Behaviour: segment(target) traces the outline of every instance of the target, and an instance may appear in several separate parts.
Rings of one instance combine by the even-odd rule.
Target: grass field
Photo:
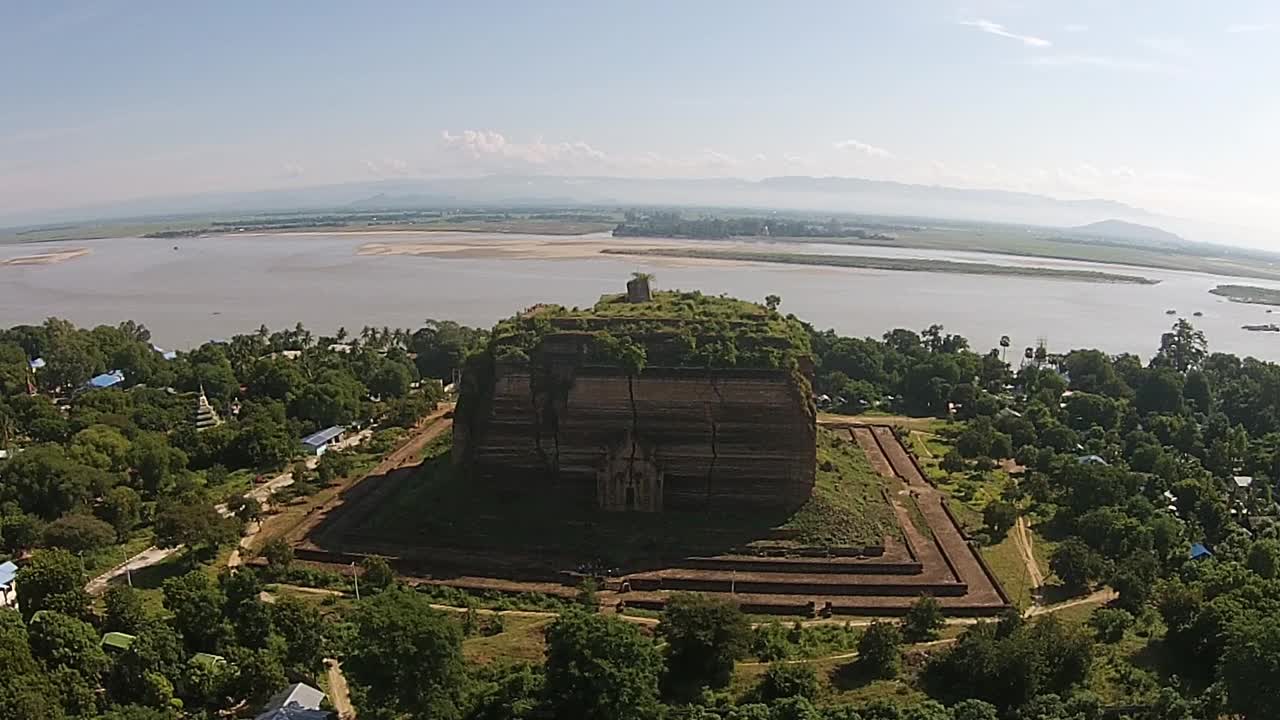
[[[501,619],[503,631],[495,635],[470,637],[463,641],[463,655],[467,661],[480,664],[485,664],[496,661],[525,661],[533,663],[543,663],[546,648],[544,634],[545,630],[554,620],[550,618],[537,618],[505,616]]]
[[[418,473],[393,490],[355,531],[362,536],[393,539],[399,543],[482,549],[507,549],[518,554],[563,562],[602,560],[618,567],[640,561],[724,551],[768,538],[775,529],[791,530],[797,536],[787,542],[809,545],[870,545],[899,534],[893,515],[879,491],[881,481],[857,448],[822,429],[819,438],[819,467],[812,498],[795,513],[769,510],[707,512],[670,510],[659,513],[603,513],[594,508],[591,490],[580,487],[557,487],[544,480],[531,480],[528,487],[472,482],[455,472],[446,453],[447,445],[435,446],[438,454],[425,460]]]
[[[981,553],[1013,603],[1019,608],[1026,609],[1033,603],[1033,584],[1026,565],[1019,551],[1014,535],[1011,531],[1001,542],[981,548]]]

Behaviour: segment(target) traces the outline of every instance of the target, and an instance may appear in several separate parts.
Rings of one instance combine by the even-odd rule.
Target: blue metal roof
[[[333,426],[314,433],[303,438],[302,443],[309,446],[318,447],[326,444],[345,431],[345,427],[341,426]]]
[[[1195,543],[1190,547],[1189,557],[1192,559],[1198,559],[1212,556],[1211,552],[1203,543]]]
[[[0,586],[6,586],[12,582],[16,575],[18,569],[15,563],[11,561],[7,561],[0,565]]]
[[[90,379],[87,384],[91,387],[96,388],[108,388],[124,381],[124,371],[116,370],[111,372],[101,374]]]

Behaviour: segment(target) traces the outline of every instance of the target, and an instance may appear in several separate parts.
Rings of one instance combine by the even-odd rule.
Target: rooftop
[[[15,579],[18,568],[16,564],[11,561],[6,561],[0,565],[0,586],[7,586]]]
[[[101,389],[113,386],[124,381],[124,373],[120,370],[116,370],[98,375],[90,379],[87,383],[89,387]]]
[[[296,683],[286,687],[271,698],[266,705],[263,712],[255,720],[309,720],[313,717],[320,718],[327,718],[329,714],[309,715],[304,713],[317,711],[326,697],[325,693],[316,688],[303,683]]]
[[[333,426],[313,433],[303,438],[301,442],[305,445],[316,447],[326,444],[345,431],[345,427],[341,426]]]
[[[133,643],[136,639],[136,636],[130,634],[119,632],[108,632],[103,637],[101,642],[102,646],[120,650],[127,650]]]

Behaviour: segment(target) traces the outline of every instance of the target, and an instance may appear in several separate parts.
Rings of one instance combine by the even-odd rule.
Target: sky
[[[1280,4],[1269,0],[1077,0],[1064,2],[996,0],[675,1],[498,2],[221,0],[211,4],[145,0],[0,2],[0,216],[45,209],[82,207],[141,197],[304,186],[384,178],[526,173],[661,177],[851,176],[950,186],[1028,191],[1064,198],[1106,198],[1181,217],[1280,231],[1280,92]]]

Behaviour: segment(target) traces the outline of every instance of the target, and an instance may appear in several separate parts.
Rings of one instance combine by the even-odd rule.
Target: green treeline
[[[646,214],[628,211],[624,221],[615,227],[613,234],[618,237],[658,237],[708,239],[767,236],[774,237],[849,238],[890,242],[896,239],[892,235],[876,232],[864,224],[855,224],[833,219],[824,222],[780,217],[716,217],[686,218],[675,212],[654,212]],[[891,226],[875,226],[893,229],[910,229]]]

